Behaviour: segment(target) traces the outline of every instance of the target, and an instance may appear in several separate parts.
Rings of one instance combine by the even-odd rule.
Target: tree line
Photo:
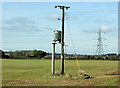
[[[65,55],[65,60],[77,60],[75,59],[80,60],[120,60],[120,56],[119,58],[120,55],[114,54],[108,54],[97,56],[99,55],[86,55],[76,54],[78,55],[72,54],[65,54],[64,57]],[[47,54],[44,58],[46,59],[50,59],[52,56],[52,54],[51,53]],[[55,59],[60,59],[61,57],[61,55],[59,54],[55,54]]]
[[[15,59],[28,59],[35,58],[40,59],[47,55],[47,53],[41,50],[28,50],[14,51],[5,52],[1,50],[0,51],[0,57],[4,59],[4,58]]]
[[[16,51],[12,52],[14,51],[5,52],[1,50],[0,51],[0,58],[11,59],[52,59],[52,54],[50,53],[46,53],[45,51],[37,50],[26,50]],[[65,55],[65,60],[77,60],[75,59],[82,60],[120,60],[119,55],[120,57],[120,55],[114,54],[107,54],[98,56],[96,55],[84,55],[76,54],[78,55],[72,54],[65,54],[64,57]],[[55,59],[60,59],[61,58],[61,54],[57,54],[56,52],[55,57]]]

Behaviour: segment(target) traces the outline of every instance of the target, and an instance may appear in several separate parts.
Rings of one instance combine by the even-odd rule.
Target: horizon
[[[22,51],[27,51],[36,50],[40,50],[50,54],[52,54],[52,52],[48,52],[44,50],[38,49],[29,49],[25,50],[27,49],[23,49],[21,50],[1,50],[4,52],[9,52]],[[120,53],[110,52],[109,53],[105,53],[101,55],[112,54],[118,54],[116,55],[120,54]],[[85,54],[77,53],[77,55],[97,55],[95,54]],[[58,53],[56,52],[55,54],[62,54],[60,52]],[[65,53],[68,54],[76,54],[74,53]]]
[[[2,45],[4,45],[0,48],[4,51],[9,50],[13,51],[18,50],[30,50],[39,49],[44,51],[51,52],[52,50],[53,31],[56,30],[60,30],[61,28],[61,21],[60,21],[56,19],[61,17],[61,10],[59,9],[54,8],[55,5],[58,5],[63,4],[67,6],[70,6],[70,9],[66,11],[65,16],[66,14],[67,20],[65,23],[65,43],[69,46],[65,49],[67,53],[74,53],[74,48],[76,52],[76,53],[87,54],[91,54],[89,55],[95,54],[96,49],[97,45],[97,39],[98,35],[97,34],[97,30],[101,27],[102,27],[102,31],[107,33],[102,33],[102,37],[107,39],[108,40],[103,40],[103,45],[107,45],[109,46],[104,46],[104,53],[118,53],[118,21],[117,23],[118,17],[117,18],[118,12],[118,3],[116,2],[65,2],[35,2],[3,2],[2,7],[3,8],[2,19],[3,22],[1,24],[3,25],[2,30]],[[60,44],[56,44],[56,53],[60,53]],[[74,44],[71,44],[73,40]],[[69,37],[72,36],[72,39]]]

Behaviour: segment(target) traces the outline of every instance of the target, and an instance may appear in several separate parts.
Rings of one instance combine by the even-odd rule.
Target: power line
[[[70,38],[72,45],[74,53],[76,54],[75,48],[75,44],[74,46],[72,35],[71,32],[68,21],[67,14],[66,15],[65,13],[66,17],[67,28],[69,32]]]
[[[80,72],[80,65],[78,61],[76,52],[75,45],[74,45],[72,36],[70,28],[68,23],[67,16],[66,17],[66,22],[68,27],[71,40],[74,53],[75,53],[76,62],[79,70]],[[66,15],[67,15],[67,14],[66,13]]]

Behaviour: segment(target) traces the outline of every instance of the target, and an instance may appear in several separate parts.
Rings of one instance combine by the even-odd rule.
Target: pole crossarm
[[[55,8],[59,7],[61,9],[66,8],[66,10],[71,7],[63,6],[57,5],[59,6],[55,6]]]

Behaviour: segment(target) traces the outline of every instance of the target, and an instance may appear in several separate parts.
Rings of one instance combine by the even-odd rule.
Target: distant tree
[[[37,58],[41,58],[47,55],[47,53],[43,51],[39,50],[37,52]]]
[[[37,50],[31,50],[29,53],[29,57],[37,57]]]
[[[10,59],[14,58],[13,57],[13,52],[12,51],[8,51],[10,52]]]
[[[28,56],[32,58],[41,58],[47,55],[47,53],[43,51],[39,50],[32,50],[30,51]]]
[[[0,58],[4,58],[5,55],[3,51],[1,49],[0,51]]]

